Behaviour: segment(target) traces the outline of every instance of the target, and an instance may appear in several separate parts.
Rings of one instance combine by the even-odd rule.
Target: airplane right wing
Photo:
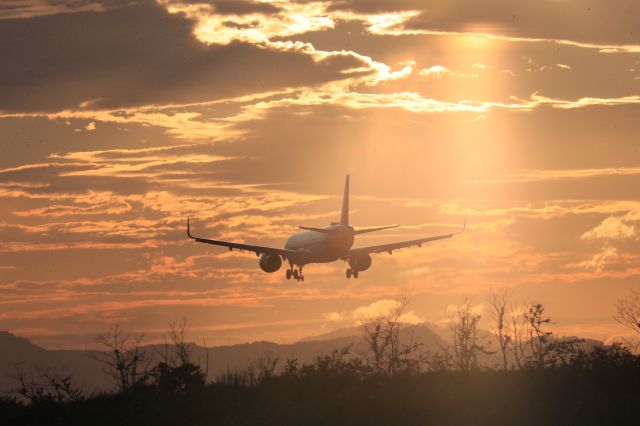
[[[352,249],[349,253],[348,257],[365,254],[382,253],[387,252],[390,254],[395,250],[415,246],[421,247],[422,244],[438,240],[450,238],[465,231],[466,227],[466,216],[465,218],[465,222],[462,230],[452,233],[434,236],[418,239],[372,246]]]

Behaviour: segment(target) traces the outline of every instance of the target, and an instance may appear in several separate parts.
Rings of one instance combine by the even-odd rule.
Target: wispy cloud
[[[593,270],[596,272],[602,272],[605,267],[612,259],[616,258],[618,254],[618,250],[614,247],[607,244],[603,246],[601,251],[597,253],[590,259],[579,263],[578,266],[582,268],[587,269]]]
[[[493,182],[497,183],[502,182],[527,182],[550,181],[560,180],[581,179],[609,176],[635,176],[640,175],[640,167],[611,167],[607,168],[566,169],[554,170],[523,170],[512,173],[493,179],[480,180],[486,182]],[[581,105],[586,107],[586,104]]]
[[[464,78],[467,77],[476,78],[480,75],[476,74],[470,74],[460,73],[454,72],[447,68],[441,65],[434,65],[423,69],[419,71],[418,75],[433,78],[440,78],[446,76],[456,77],[460,77]],[[485,69],[483,68],[479,68],[478,65],[486,66],[479,64],[474,64],[472,68]]]

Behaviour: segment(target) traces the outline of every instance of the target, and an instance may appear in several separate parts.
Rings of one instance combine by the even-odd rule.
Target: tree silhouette
[[[17,364],[13,366],[13,371],[6,375],[18,384],[10,393],[18,395],[31,403],[58,402],[65,402],[78,401],[83,399],[82,391],[77,387],[71,375],[63,370],[45,366],[35,365],[26,370],[22,364]]]
[[[625,343],[631,351],[637,352],[640,345],[640,290],[632,289],[631,294],[627,299],[619,300],[616,305],[616,314],[614,317],[615,320],[634,332],[635,339],[630,339],[624,338]]]
[[[478,324],[482,315],[474,313],[470,304],[468,297],[462,305],[450,313],[449,327],[453,336],[452,349],[453,347],[453,359],[456,368],[462,371],[478,370],[479,366],[479,355],[484,354],[491,354],[492,352],[488,350],[488,344],[482,341],[478,336]]]
[[[536,303],[529,306],[528,311],[523,315],[527,321],[528,329],[529,345],[532,355],[531,364],[539,368],[543,368],[546,362],[545,358],[550,349],[549,344],[552,333],[544,328],[551,323],[551,319],[548,317],[545,318],[545,306],[540,303]]]
[[[361,336],[365,343],[366,350],[362,355],[369,368],[377,374],[399,375],[419,371],[421,366],[426,360],[426,354],[421,351],[422,344],[414,341],[412,334],[406,344],[401,341],[402,317],[409,302],[408,297],[403,297],[386,312],[380,314],[373,318],[365,320],[361,326]]]
[[[502,359],[502,367],[504,371],[508,371],[508,356],[509,348],[512,338],[508,332],[507,313],[508,295],[506,291],[501,292],[503,293],[490,292],[489,299],[490,315],[493,322],[493,331],[498,341],[500,348],[500,352]]]
[[[176,323],[170,323],[170,329],[168,337],[164,336],[165,345],[163,354],[161,352],[162,360],[150,372],[152,383],[160,393],[190,393],[202,389],[206,381],[206,372],[203,371],[200,365],[192,360],[192,349],[193,345],[187,342],[185,338],[186,334],[187,318],[183,318],[182,322]],[[208,361],[208,351],[207,353],[207,363]]]
[[[137,385],[144,384],[148,377],[149,359],[142,347],[142,342],[144,338],[143,334],[134,335],[125,333],[119,325],[115,325],[107,332],[98,336],[96,340],[101,347],[107,350],[104,352],[95,352],[88,355],[103,364],[105,372],[115,380],[121,392],[125,392]]]

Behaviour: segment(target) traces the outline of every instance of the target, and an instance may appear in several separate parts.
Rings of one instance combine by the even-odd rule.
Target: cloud
[[[606,239],[604,240],[631,238],[636,236],[636,234],[634,226],[627,225],[622,218],[615,216],[610,216],[605,219],[598,225],[594,228],[584,233],[581,238],[585,240],[589,240]]]
[[[557,283],[581,283],[580,292],[590,285],[624,286],[638,276],[637,239],[629,238],[594,255],[579,235],[605,242],[636,229],[638,203],[632,195],[636,176],[636,109],[640,103],[628,68],[637,68],[633,54],[602,54],[602,50],[637,48],[614,30],[583,33],[583,14],[562,29],[538,27],[541,5],[508,4],[502,17],[498,0],[481,5],[427,0],[272,1],[266,2],[214,0],[112,2],[70,1],[41,2],[25,0],[9,11],[15,16],[0,23],[2,64],[0,79],[0,139],[9,141],[0,154],[0,249],[2,253],[0,304],[11,309],[1,327],[77,327],[85,331],[108,321],[138,319],[153,329],[169,315],[199,315],[204,327],[247,326],[247,340],[258,338],[257,322],[286,324],[294,314],[299,334],[309,333],[325,312],[330,322],[351,324],[393,308],[397,291],[417,292],[430,301],[403,316],[404,322],[422,322],[420,313],[455,305],[457,295],[494,286],[535,286],[542,294]],[[408,227],[385,234],[367,236],[361,243],[417,237],[459,227],[466,212],[470,213],[470,232],[457,239],[377,258],[371,271],[346,286],[336,265],[310,266],[305,287],[290,286],[280,274],[262,274],[253,256],[192,244],[184,237],[184,217],[190,215],[198,235],[276,246],[300,224],[322,225],[337,215],[339,178],[327,178],[327,167],[339,175],[349,170],[363,186],[353,217],[360,223],[387,223],[393,210]],[[520,25],[526,16],[533,27],[518,28],[507,11],[517,7]],[[598,67],[607,69],[612,76],[602,85]],[[576,7],[573,0],[546,5],[552,11],[561,3]],[[403,170],[403,174],[379,174],[381,169]],[[260,309],[261,321],[246,321]],[[534,66],[545,73],[525,73]]]
[[[463,310],[469,309],[467,310],[473,315],[483,315],[487,307],[482,303],[471,305],[470,303],[466,303],[461,305],[457,305],[451,304],[446,307],[446,312],[448,316],[454,315]]]
[[[401,305],[400,301],[392,299],[381,299],[366,305],[360,306],[351,311],[343,312],[331,312],[325,315],[325,319],[332,322],[343,321],[351,321],[359,324],[367,322],[379,317],[387,316]],[[419,316],[413,311],[405,311],[399,318],[401,323],[416,324],[424,322],[423,318]]]
[[[439,210],[448,215],[453,215],[462,216],[466,214],[470,216],[505,216],[509,217],[518,216],[525,216],[540,219],[545,221],[554,218],[571,215],[589,215],[598,214],[602,215],[619,214],[630,214],[640,208],[640,202],[633,200],[610,201],[606,200],[597,201],[579,200],[549,200],[536,205],[531,204],[519,205],[513,205],[506,207],[499,207],[475,208],[471,206],[454,203],[444,203],[439,206]]]
[[[325,5],[321,2],[303,3],[283,1],[275,2],[276,9],[267,14],[261,12],[245,13],[225,13],[221,16],[219,7],[211,6],[205,3],[188,3],[172,0],[161,0],[161,4],[165,6],[170,13],[182,14],[196,22],[194,34],[200,41],[211,44],[227,45],[235,41],[257,44],[269,44],[272,39],[279,37],[289,37],[309,31],[321,31],[334,28],[335,23],[331,16],[327,14]]]
[[[190,0],[180,2],[186,4],[190,3],[197,5],[206,4],[210,4],[215,12],[219,14],[236,16],[260,14],[267,15],[280,13],[282,10],[276,2],[268,2],[260,0],[255,1],[251,0],[206,0],[202,1],[196,0]]]
[[[347,78],[349,70],[369,68],[358,56],[347,53],[312,57],[308,52],[295,45],[286,49],[267,48],[235,39],[226,45],[205,46],[193,36],[193,22],[180,14],[171,14],[151,0],[144,0],[135,4],[120,5],[104,11],[49,15],[32,18],[26,22],[21,19],[0,21],[0,39],[14,41],[0,46],[4,66],[0,70],[0,111],[55,111],[75,109],[82,104],[89,109],[111,109],[144,105],[201,102],[266,91],[271,89],[310,85]]]
[[[572,109],[593,106],[607,106],[640,104],[640,96],[636,95],[616,97],[607,98],[583,97],[576,100],[566,100],[549,98],[536,93],[531,96],[532,103],[538,105],[549,105],[555,108],[566,109]]]
[[[357,3],[295,2],[282,1],[267,3],[240,2],[234,6],[227,2],[183,2],[166,0],[161,3],[166,9],[148,1],[135,5],[105,8],[103,12],[63,14],[38,18],[28,27],[17,24],[0,25],[0,37],[19,40],[22,44],[2,53],[10,66],[4,67],[0,79],[3,96],[0,108],[9,111],[45,110],[50,111],[71,110],[78,105],[93,109],[118,108],[154,104],[182,104],[208,101],[273,89],[282,89],[348,79],[364,73],[375,74],[369,81],[374,84],[405,78],[413,72],[411,65],[394,72],[386,65],[353,51],[325,51],[303,42],[281,39],[312,31],[330,31],[338,20],[368,21],[372,32],[397,25],[415,15],[415,10],[402,11],[402,7],[419,7],[418,3],[409,2],[395,6],[389,4],[381,8],[396,9],[393,13],[354,14],[354,10],[363,11],[368,8]],[[75,59],[73,69],[67,67],[70,52],[86,51],[80,58],[90,58],[85,62]],[[607,98],[581,98],[583,103],[612,104]],[[424,68],[422,75],[437,76],[447,72],[442,69]],[[573,108],[572,102],[549,101],[558,107]],[[15,54],[22,51],[32,51],[28,62]],[[192,24],[198,41],[213,45],[203,48],[192,35]],[[89,25],[93,30],[80,37],[75,36]],[[620,103],[633,102],[633,96],[621,97]],[[21,33],[28,30],[32,34],[40,34],[37,39]],[[46,46],[34,42],[42,39],[49,40]],[[273,72],[272,63],[279,63],[278,72]],[[54,30],[61,26],[69,29],[63,33]],[[131,32],[135,37],[117,37]],[[38,93],[30,92],[30,87],[38,87]],[[95,45],[106,51],[95,52]],[[236,60],[243,57],[242,67]],[[476,62],[475,67],[485,66]]]
[[[523,170],[505,175],[496,179],[484,180],[487,182],[526,182],[549,181],[576,179],[584,179],[597,177],[614,176],[640,176],[640,167],[611,167],[609,168],[596,168],[574,169],[544,170]]]
[[[573,109],[597,106],[631,105],[640,103],[640,96],[630,96],[618,98],[582,98],[575,100],[569,100],[549,98],[535,93],[528,99],[521,99],[513,98],[511,102],[502,102],[464,99],[455,101],[434,99],[426,97],[416,92],[409,92],[405,91],[388,93],[379,93],[351,90],[346,90],[344,85],[330,83],[324,86],[317,87],[312,90],[302,90],[287,97],[275,97],[269,100],[245,106],[241,115],[230,117],[229,121],[248,121],[263,118],[268,110],[306,106],[336,106],[352,109],[379,109],[383,108],[400,109],[414,113],[422,114],[439,113],[487,113],[494,110],[515,111],[530,111],[547,106],[562,109]],[[383,71],[382,78],[374,74],[372,78],[364,77],[362,83],[375,84],[380,81],[389,81],[394,79],[394,72]]]
[[[16,216],[23,217],[33,216],[36,217],[42,217],[46,216],[53,217],[58,217],[84,215],[119,215],[131,211],[133,207],[122,197],[118,197],[111,193],[97,193],[93,191],[89,191],[91,195],[85,199],[88,201],[84,204],[80,199],[76,199],[73,205],[64,205],[51,204],[46,207],[24,210],[17,210],[12,213]]]
[[[448,1],[446,5],[436,0],[375,0],[349,0],[336,2],[333,7],[340,10],[349,10],[359,16],[396,16],[405,15],[388,25],[374,27],[369,30],[379,34],[401,35],[406,34],[459,35],[470,35],[517,42],[549,42],[609,52],[640,52],[635,31],[637,17],[634,0],[623,0],[614,9],[604,0],[568,0],[560,2],[520,2],[516,4],[508,0],[495,0],[488,3],[472,3],[462,0]],[[566,15],[573,18],[567,21]]]
[[[105,11],[108,7],[116,5],[118,0],[65,0],[5,0],[3,4],[0,8],[0,20],[5,19],[21,19],[47,15],[76,13],[85,12],[100,12]]]
[[[425,68],[419,71],[419,75],[437,78],[441,77],[445,75],[452,75],[451,71],[447,68],[441,65],[434,65],[427,68]]]
[[[603,271],[606,265],[610,263],[610,261],[618,256],[618,250],[614,247],[610,245],[606,244],[599,253],[596,254],[590,259],[579,263],[578,266],[584,269],[592,270],[595,272],[599,273]]]
[[[441,65],[435,65],[427,68],[422,69],[419,73],[420,76],[424,76],[432,78],[440,78],[445,76],[465,78],[467,77],[472,78],[476,78],[480,75],[473,73],[475,74],[469,74],[453,72],[447,68]],[[486,68],[486,66],[479,64],[474,64],[471,68],[481,69],[485,69],[479,67],[481,66]]]

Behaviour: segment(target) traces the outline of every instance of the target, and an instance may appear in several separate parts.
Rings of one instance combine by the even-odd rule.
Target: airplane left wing
[[[264,254],[281,256],[286,259],[299,253],[294,250],[282,249],[270,247],[253,245],[216,240],[201,238],[193,236],[190,232],[190,226],[188,218],[187,229],[187,233],[188,237],[198,242],[221,246],[227,247],[230,250],[236,249],[242,251],[254,252],[257,255]]]
[[[466,227],[466,218],[462,230],[452,233],[440,235],[424,238],[406,241],[359,248],[352,249],[349,253],[348,257],[364,254],[382,253],[387,252],[390,254],[395,250],[415,246],[421,247],[422,244],[438,240],[450,238],[465,231]]]

